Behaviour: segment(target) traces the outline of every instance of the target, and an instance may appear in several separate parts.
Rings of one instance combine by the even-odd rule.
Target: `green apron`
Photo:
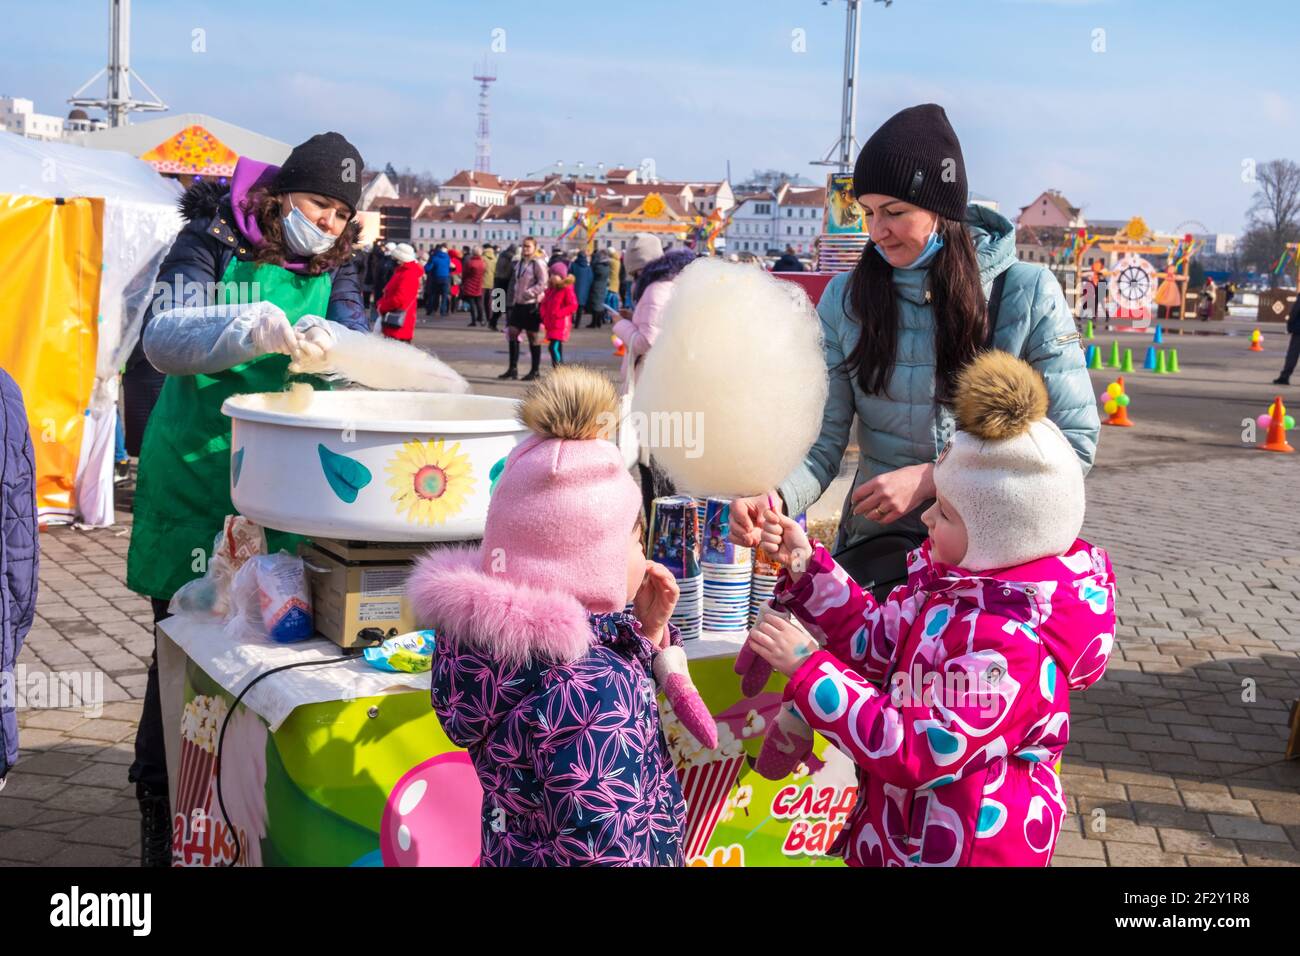
[[[220,411],[224,400],[231,395],[284,390],[289,356],[270,353],[216,374],[168,376],[147,424],[139,459],[132,534],[127,561],[127,588],[157,599],[168,599],[184,584],[203,575],[215,537],[222,531],[225,515],[236,513],[230,495],[231,421]],[[306,314],[325,315],[332,286],[330,275],[307,276],[273,265],[232,260],[223,276],[223,303],[237,300],[240,290],[258,289],[258,299],[279,305],[292,325]],[[267,544],[272,553],[282,548],[294,554],[300,537],[267,530]]]

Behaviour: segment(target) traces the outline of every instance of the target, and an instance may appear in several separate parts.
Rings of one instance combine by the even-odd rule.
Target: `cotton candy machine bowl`
[[[222,411],[232,419],[231,495],[238,512],[267,527],[311,536],[358,541],[452,541],[482,537],[491,487],[507,455],[528,432],[515,418],[517,401],[501,397],[405,392],[340,390],[247,394],[225,401]]]

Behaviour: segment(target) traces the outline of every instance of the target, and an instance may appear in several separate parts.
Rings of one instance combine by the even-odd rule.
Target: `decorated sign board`
[[[866,234],[868,230],[864,211],[857,201],[853,190],[853,175],[849,173],[833,173],[828,175],[826,195],[825,230],[826,234]]]
[[[636,208],[625,212],[600,212],[592,206],[576,217],[560,236],[562,240],[578,229],[585,229],[588,252],[593,248],[597,237],[603,228],[616,232],[640,232],[672,235],[685,241],[706,247],[711,251],[717,238],[725,229],[727,220],[715,211],[706,217],[699,214],[681,216],[670,209],[660,193],[652,192],[647,195]]]
[[[217,745],[234,698],[192,661],[187,661],[178,785],[173,797],[173,861],[180,866],[229,865],[238,856],[239,865],[294,866],[477,866],[482,828],[482,792],[468,754],[445,737],[425,691],[299,706],[274,733],[261,718],[240,704],[227,725],[221,752],[221,801],[216,793]],[[842,865],[826,852],[843,827],[857,796],[856,770],[849,758],[818,736],[811,759],[783,781],[768,781],[753,770],[768,721],[774,720],[781,700],[778,677],[753,698],[742,698],[731,655],[692,661],[692,676],[720,726],[718,748],[701,752],[661,702],[664,726],[688,806],[684,847],[688,866]]]
[[[158,172],[177,175],[232,176],[239,156],[204,127],[196,124],[185,128],[140,156],[142,160],[151,163]]]

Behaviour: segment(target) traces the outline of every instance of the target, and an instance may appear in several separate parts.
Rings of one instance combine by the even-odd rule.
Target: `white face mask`
[[[318,255],[328,250],[335,243],[336,238],[324,232],[306,217],[292,202],[290,197],[290,212],[282,218],[282,227],[287,245],[294,254],[303,257]]]

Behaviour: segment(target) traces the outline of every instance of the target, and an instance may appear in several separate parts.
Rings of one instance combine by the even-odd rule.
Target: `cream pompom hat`
[[[1014,567],[1036,559],[1064,554],[1080,533],[1085,511],[1084,475],[1079,459],[1060,429],[1047,417],[1048,395],[1042,378],[1029,364],[1005,352],[991,351],[978,356],[959,376],[954,404],[957,429],[933,468],[936,491],[957,510],[967,529],[968,547],[959,567],[976,572]]]

